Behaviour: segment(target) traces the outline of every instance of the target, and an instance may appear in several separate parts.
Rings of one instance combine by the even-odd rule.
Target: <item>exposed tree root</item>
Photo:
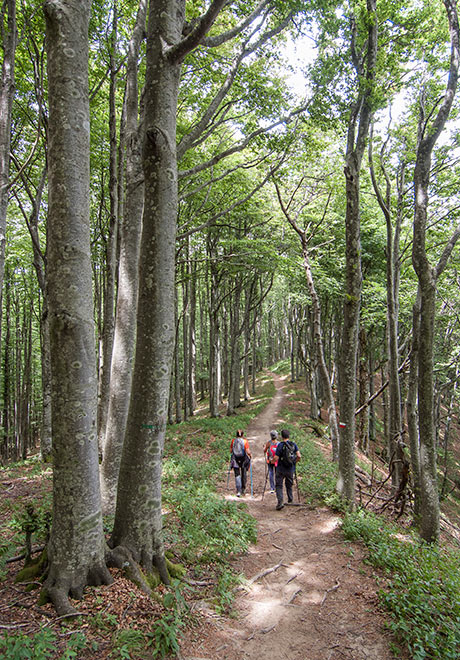
[[[77,614],[77,609],[70,603],[70,598],[78,600],[82,598],[85,586],[99,586],[103,584],[111,584],[113,579],[104,562],[101,564],[95,564],[90,568],[85,576],[78,574],[67,574],[56,571],[55,572],[51,566],[40,596],[39,604],[42,604],[48,601],[52,602],[59,617]]]
[[[90,567],[85,578],[80,575],[65,574],[61,575],[57,570],[53,571],[48,562],[47,548],[45,548],[38,558],[28,564],[18,572],[15,581],[33,583],[27,588],[33,588],[33,584],[44,583],[39,598],[39,604],[43,605],[47,602],[52,602],[56,610],[58,617],[77,616],[78,610],[71,604],[70,599],[81,599],[86,585],[97,586],[113,583],[113,579],[107,567],[115,567],[121,569],[129,580],[135,584],[145,593],[155,600],[161,600],[161,596],[154,591],[162,581],[169,585],[171,577],[181,579],[185,576],[186,570],[183,565],[174,563],[165,557],[163,562],[164,566],[163,573],[168,581],[163,580],[158,569],[152,566],[151,570],[145,572],[134,558],[131,552],[124,546],[118,546],[113,549],[107,549],[105,561],[102,565],[96,564]]]
[[[109,551],[106,557],[107,565],[121,569],[125,573],[126,577],[139,587],[142,591],[150,596],[153,596],[153,589],[156,585],[152,574],[145,575],[141,569],[139,564],[134,558],[130,551],[125,546],[117,546]],[[159,585],[159,577],[158,582]]]

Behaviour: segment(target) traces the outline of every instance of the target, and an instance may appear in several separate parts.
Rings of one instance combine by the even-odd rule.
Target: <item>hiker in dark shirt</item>
[[[284,507],[283,498],[283,484],[285,484],[288,501],[290,504],[293,500],[293,491],[292,491],[296,467],[296,463],[300,460],[301,456],[299,449],[295,442],[288,439],[290,435],[288,430],[281,430],[281,441],[277,444],[276,453],[278,457],[278,464],[276,470],[276,490],[277,502],[276,509],[279,510]]]
[[[240,497],[245,494],[247,475],[247,471],[250,467],[251,453],[247,439],[243,438],[243,430],[237,430],[236,437],[232,440],[230,449],[231,451],[231,460],[230,467],[234,469],[236,490],[237,490],[237,497]]]

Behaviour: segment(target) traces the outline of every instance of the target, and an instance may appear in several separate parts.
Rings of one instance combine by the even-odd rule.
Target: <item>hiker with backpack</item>
[[[295,474],[296,464],[300,459],[301,455],[298,447],[295,442],[289,440],[290,434],[288,430],[281,430],[281,440],[278,444],[275,452],[278,458],[278,464],[276,470],[276,491],[277,501],[276,510],[280,510],[284,507],[283,496],[283,484],[285,484],[286,491],[288,500],[288,504],[293,502],[293,486]]]
[[[247,475],[247,470],[249,469],[252,456],[250,450],[248,441],[243,436],[243,431],[237,429],[236,436],[231,443],[231,460],[230,467],[234,469],[236,490],[237,490],[237,497],[240,497],[245,494]]]
[[[272,430],[270,433],[270,440],[265,443],[264,450],[264,454],[266,458],[270,488],[270,493],[275,493],[275,477],[276,467],[278,463],[278,458],[276,455],[276,448],[278,444],[278,434],[276,430]]]

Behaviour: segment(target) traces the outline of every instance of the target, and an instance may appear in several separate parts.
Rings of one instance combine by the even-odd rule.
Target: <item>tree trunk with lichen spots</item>
[[[49,571],[44,587],[60,615],[74,612],[68,597],[80,598],[86,584],[110,583],[111,578],[105,564],[105,553],[98,471],[98,453],[96,429],[96,408],[97,396],[91,262],[90,257],[89,192],[89,166],[88,25],[91,7],[89,0],[47,0],[44,5],[46,23],[49,99],[49,146],[48,281],[52,386],[53,472],[53,519],[50,540],[48,545]]]
[[[185,25],[185,0],[150,0],[147,33],[144,130],[143,139],[144,209],[140,259],[136,349],[130,406],[120,468],[116,512],[111,544],[126,549],[149,572],[155,567],[164,583],[170,582],[164,551],[161,504],[161,476],[175,335],[174,305],[175,289],[175,252],[178,193],[176,130],[177,101],[182,63],[186,55],[200,44],[228,0],[213,0],[204,14],[190,24]],[[228,31],[228,39],[234,32]]]
[[[139,277],[140,282],[137,323],[137,339],[131,397],[125,440],[121,459],[115,520],[111,544],[125,546],[149,573],[156,566],[163,582],[169,581],[164,552],[162,528],[161,491],[162,459],[167,419],[171,369],[175,336],[174,300],[175,296],[175,248],[177,205],[176,114],[181,65],[181,61],[170,60],[165,53],[165,44],[175,44],[181,39],[184,20],[183,2],[176,3],[152,1],[149,9],[147,43],[147,55],[143,160],[145,194]]]

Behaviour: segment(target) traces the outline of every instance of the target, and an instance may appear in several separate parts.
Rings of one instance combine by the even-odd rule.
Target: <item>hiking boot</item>
[[[288,504],[291,504],[293,501],[292,497],[291,499],[288,499]]]
[[[237,498],[241,497],[241,493],[239,492],[238,491],[236,496],[239,497]]]
[[[272,494],[276,492],[274,491],[276,490],[272,489],[269,491],[271,495]]]
[[[278,503],[276,507],[276,510],[282,510],[280,509],[284,508],[284,504],[282,503]]]

